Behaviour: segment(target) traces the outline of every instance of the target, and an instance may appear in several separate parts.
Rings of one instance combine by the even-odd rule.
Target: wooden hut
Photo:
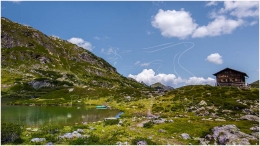
[[[216,76],[216,85],[219,86],[237,86],[242,87],[246,86],[245,77],[249,78],[248,77],[248,75],[246,73],[229,68],[226,68],[212,75]]]

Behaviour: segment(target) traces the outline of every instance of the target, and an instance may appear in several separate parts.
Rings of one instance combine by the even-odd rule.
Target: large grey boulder
[[[212,135],[215,141],[216,142],[222,145],[250,145],[249,139],[250,140],[258,140],[253,136],[242,132],[234,125],[224,125],[220,127],[215,127],[212,129],[213,135]]]

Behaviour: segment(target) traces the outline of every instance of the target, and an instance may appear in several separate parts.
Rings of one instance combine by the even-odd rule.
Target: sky
[[[146,2],[70,2],[41,2],[7,1],[1,3],[1,16],[9,19],[20,24],[27,25],[39,30],[49,36],[55,36],[80,46],[103,58],[118,70],[118,72],[124,76],[133,78],[140,82],[142,81],[149,85],[158,82],[174,87],[179,87],[184,85],[199,84],[206,84],[215,85],[215,77],[213,74],[227,67],[247,73],[249,77],[246,82],[251,83],[259,79],[259,3],[256,1],[238,1],[234,2],[230,1],[221,2],[207,1],[200,1],[180,2],[176,1],[166,2],[154,2],[150,1]]]

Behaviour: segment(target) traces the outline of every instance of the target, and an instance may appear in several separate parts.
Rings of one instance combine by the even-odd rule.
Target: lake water
[[[115,117],[121,112],[117,110],[103,109],[96,109],[95,107],[81,106],[64,107],[50,106],[17,106],[7,105],[7,100],[5,99],[1,99],[1,122],[8,122],[30,126],[36,127],[47,124],[70,125],[75,125],[75,123],[82,124],[82,122],[92,122],[103,121],[105,117],[106,118],[111,117]]]

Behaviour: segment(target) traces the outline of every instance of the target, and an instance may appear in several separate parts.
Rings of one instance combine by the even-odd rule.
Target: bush
[[[15,143],[17,144],[22,142],[21,138],[22,128],[21,130],[21,125],[16,125],[12,123],[2,123],[1,126],[1,144],[11,143]]]
[[[153,122],[151,121],[148,122],[143,125],[144,128],[151,128],[153,126]]]
[[[42,128],[42,133],[47,134],[55,134],[59,132],[61,128],[61,126],[57,125],[47,125]]]
[[[105,125],[105,126],[110,125],[114,125],[119,123],[119,119],[108,119],[110,120],[106,120],[104,121]]]

